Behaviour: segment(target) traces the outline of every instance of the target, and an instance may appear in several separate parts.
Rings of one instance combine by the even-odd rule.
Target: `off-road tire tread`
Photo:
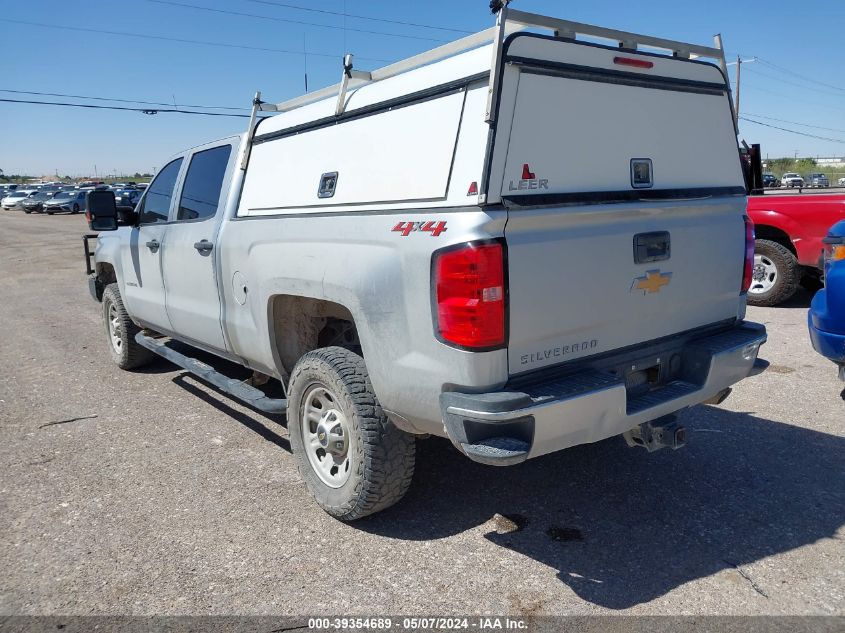
[[[154,353],[138,344],[135,340],[135,335],[141,330],[132,321],[124,307],[117,283],[111,283],[105,287],[102,298],[104,325],[107,337],[109,336],[108,327],[108,304],[112,303],[116,306],[124,335],[122,351],[119,357],[114,351],[110,340],[106,340],[112,357],[119,368],[126,370],[138,368],[150,363],[155,357]]]
[[[288,419],[291,442],[298,459],[299,472],[318,504],[331,515],[341,520],[352,521],[385,509],[395,504],[405,495],[411,484],[415,463],[415,438],[395,427],[386,416],[375,395],[362,356],[344,348],[333,346],[308,352],[298,361],[291,375],[289,394],[289,416],[296,416],[296,420]],[[338,398],[345,400],[348,408],[354,412],[349,421],[353,432],[361,435],[363,449],[357,463],[357,472],[351,474],[357,481],[352,493],[344,503],[332,505],[320,494],[322,483],[313,472],[302,445],[299,415],[300,401],[308,384],[305,374],[318,374]]]
[[[778,268],[779,278],[768,296],[755,295],[749,292],[747,296],[748,305],[763,307],[770,307],[778,305],[790,299],[798,289],[801,278],[801,268],[795,255],[787,248],[778,242],[758,238],[755,242],[755,252],[761,252],[775,261]]]

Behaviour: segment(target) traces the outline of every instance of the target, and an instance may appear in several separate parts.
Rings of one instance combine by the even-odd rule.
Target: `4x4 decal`
[[[437,237],[447,230],[446,221],[441,221],[437,222],[431,221],[413,222],[408,221],[397,223],[391,231],[398,232],[403,236],[407,237],[412,232],[417,231],[430,232],[432,237]]]

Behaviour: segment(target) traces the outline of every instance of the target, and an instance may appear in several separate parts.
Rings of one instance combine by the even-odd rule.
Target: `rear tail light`
[[[845,236],[836,236],[830,235],[823,239],[824,249],[824,263],[827,264],[834,261],[845,260]]]
[[[433,264],[433,279],[436,315],[435,329],[440,340],[462,348],[480,350],[500,347],[505,344],[505,323],[506,319],[503,245],[498,242],[469,244],[435,253]]]
[[[743,277],[741,292],[746,293],[750,288],[752,281],[754,262],[755,238],[754,225],[750,217],[744,216],[745,226],[745,255]]]

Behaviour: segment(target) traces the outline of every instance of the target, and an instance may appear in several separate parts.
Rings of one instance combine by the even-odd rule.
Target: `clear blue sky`
[[[741,122],[741,134],[749,142],[760,142],[768,156],[845,156],[845,58],[842,54],[845,2],[828,0],[749,2],[714,0],[708,2],[592,0],[588,2],[540,0],[515,0],[513,7],[599,25],[710,45],[713,33],[722,32],[729,55],[758,56],[766,61],[743,65],[741,112],[773,125],[840,140],[826,141]],[[438,45],[436,41],[460,37],[459,33],[335,15],[350,14],[466,30],[479,30],[493,24],[485,0],[428,0],[424,2],[369,0],[172,0],[179,3],[276,18],[272,20],[203,11],[150,0],[69,2],[57,0],[6,1],[0,4],[0,19],[295,51],[306,49],[310,90],[339,81],[341,53],[354,52],[359,69],[373,68]],[[248,108],[254,90],[261,89],[267,100],[280,101],[303,92],[304,55],[203,45],[0,22],[1,89],[59,93],[160,102]],[[80,175],[98,173],[151,171],[173,152],[245,128],[245,119],[93,110],[0,102],[0,167],[7,173]],[[43,100],[139,107],[129,104],[0,92],[0,98]],[[348,28],[325,28],[285,22],[281,19]],[[278,4],[295,5],[334,13],[299,10]],[[360,30],[390,32],[401,36],[364,33]]]

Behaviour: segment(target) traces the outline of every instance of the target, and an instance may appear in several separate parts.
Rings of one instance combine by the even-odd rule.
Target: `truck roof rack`
[[[685,59],[707,58],[715,60],[727,78],[727,67],[721,35],[714,35],[714,47],[704,46],[597,26],[512,9],[508,6],[511,0],[500,0],[495,11],[497,16],[495,26],[370,72],[354,70],[351,53],[343,56],[343,74],[339,83],[275,104],[261,102],[261,92],[255,93],[248,131],[250,145],[258,112],[287,112],[337,95],[335,114],[339,117],[345,110],[347,90],[385,79],[493,42],[493,47],[485,122],[494,123],[495,114],[493,106],[498,88],[503,42],[508,34],[531,28],[551,30],[555,36],[577,40],[579,36],[607,40],[615,43],[619,48],[633,50],[643,47],[667,52],[670,56]],[[249,152],[248,148],[243,157],[242,168],[246,168]]]

